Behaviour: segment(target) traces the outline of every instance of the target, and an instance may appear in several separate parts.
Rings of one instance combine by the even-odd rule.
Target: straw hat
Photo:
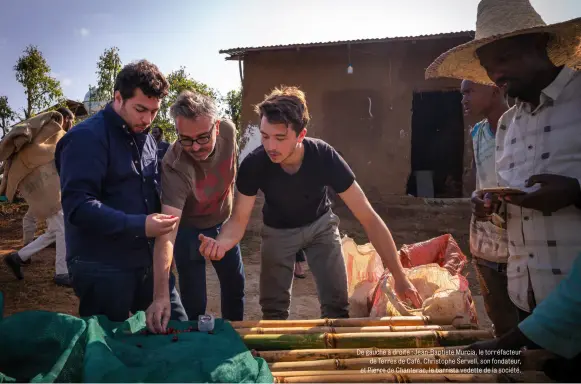
[[[478,6],[475,37],[473,41],[455,47],[439,56],[427,69],[425,74],[426,78],[447,77],[470,80],[481,83],[488,84],[492,83],[476,55],[476,50],[485,45],[503,38],[532,33],[549,33],[553,36],[548,45],[548,55],[556,66],[566,65],[573,68],[579,67],[581,59],[575,54],[580,42],[581,32],[581,18],[550,25],[546,24],[532,6],[528,0],[482,0]]]

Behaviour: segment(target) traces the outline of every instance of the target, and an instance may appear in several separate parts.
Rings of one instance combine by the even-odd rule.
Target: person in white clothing
[[[507,281],[508,243],[506,229],[503,225],[493,219],[489,212],[475,211],[472,216],[470,224],[470,251],[484,301],[486,311],[493,324],[494,331],[496,336],[502,336],[513,328],[518,322],[518,313],[508,294]],[[479,200],[478,193],[482,188],[489,188],[497,186],[495,167],[496,137],[498,122],[500,118],[508,109],[504,91],[498,87],[475,83],[469,80],[463,80],[461,85],[462,101],[465,115],[484,119],[475,124],[471,132],[474,153],[473,168],[476,178],[476,189],[473,194],[474,199]],[[495,203],[494,211],[506,222],[506,204]]]
[[[30,232],[32,232],[32,238],[36,229],[37,218],[34,216],[33,209],[30,208],[23,219],[23,235],[26,245],[20,250],[4,257],[4,261],[9,267],[17,278],[21,280],[24,278],[21,266],[30,263],[30,258],[41,250],[50,246],[56,242],[55,274],[54,281],[57,285],[66,286],[70,286],[70,282],[68,270],[66,262],[66,248],[64,234],[64,218],[59,199],[54,205],[58,210],[46,218],[47,228],[44,234],[26,244],[27,237],[30,237]],[[68,108],[63,107],[56,110],[62,115],[63,119],[61,127],[66,131],[72,128],[74,121],[74,115]],[[51,178],[59,177],[56,173],[47,172],[40,174]],[[27,201],[29,206],[35,203],[32,201]]]
[[[26,213],[23,217],[22,221],[23,233],[23,242],[24,246],[25,246],[32,242],[35,237],[35,233],[37,229],[37,221],[29,208]]]
[[[21,280],[24,276],[21,269],[21,265],[27,263],[34,254],[56,242],[56,249],[55,272],[54,280],[56,284],[64,286],[70,286],[67,266],[66,261],[66,251],[64,235],[64,218],[62,208],[55,215],[51,216],[46,219],[47,225],[47,229],[44,233],[17,252],[10,254],[5,257],[5,262],[11,269],[17,278]]]

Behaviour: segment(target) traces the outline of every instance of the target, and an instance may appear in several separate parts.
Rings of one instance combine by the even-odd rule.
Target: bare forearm
[[[369,239],[379,255],[385,268],[389,270],[396,279],[404,276],[403,268],[400,261],[395,243],[389,230],[381,218],[375,214],[376,217],[367,224],[363,225]]]
[[[230,249],[232,248],[241,241],[244,235],[246,224],[242,223],[231,217],[224,223],[216,240],[223,244],[226,249]]]
[[[157,239],[154,247],[153,270],[154,268],[154,299],[161,298],[169,298],[169,276],[173,258],[173,252],[174,246],[168,235],[166,235]]]
[[[237,191],[236,195],[235,202],[232,214],[222,227],[219,234],[216,239],[222,246],[228,250],[232,248],[241,241],[250,218],[253,207],[255,202],[256,196],[246,196]]]

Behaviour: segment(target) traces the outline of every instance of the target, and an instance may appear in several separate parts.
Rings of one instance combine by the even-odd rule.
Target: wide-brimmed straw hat
[[[478,6],[475,36],[474,40],[453,48],[439,56],[427,69],[425,74],[426,78],[446,77],[471,80],[482,84],[493,84],[477,58],[476,50],[485,45],[507,37],[535,33],[549,33],[552,37],[547,47],[549,56],[553,63],[558,66],[565,65],[576,69],[581,63],[581,57],[577,56],[577,49],[580,43],[581,31],[581,17],[567,21],[550,25],[546,24],[532,6],[528,0],[482,0]]]

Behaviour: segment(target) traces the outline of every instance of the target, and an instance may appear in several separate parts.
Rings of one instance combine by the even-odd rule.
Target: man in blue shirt
[[[157,144],[158,163],[161,163],[161,161],[165,155],[170,145],[167,141],[164,140],[164,133],[163,131],[160,127],[156,126],[151,129],[151,133],[155,140]]]
[[[158,112],[162,98],[168,94],[168,82],[155,65],[144,60],[125,66],[117,76],[113,101],[103,110],[79,124],[65,135],[57,145],[55,160],[60,175],[68,264],[74,290],[80,301],[79,316],[105,315],[112,321],[123,321],[132,313],[147,309],[153,298],[152,248],[155,237],[171,232],[176,224],[177,218],[156,213],[160,211],[157,157],[157,146],[152,136],[148,134],[148,128]],[[173,274],[170,279],[170,287],[173,319],[188,320],[175,288]]]

